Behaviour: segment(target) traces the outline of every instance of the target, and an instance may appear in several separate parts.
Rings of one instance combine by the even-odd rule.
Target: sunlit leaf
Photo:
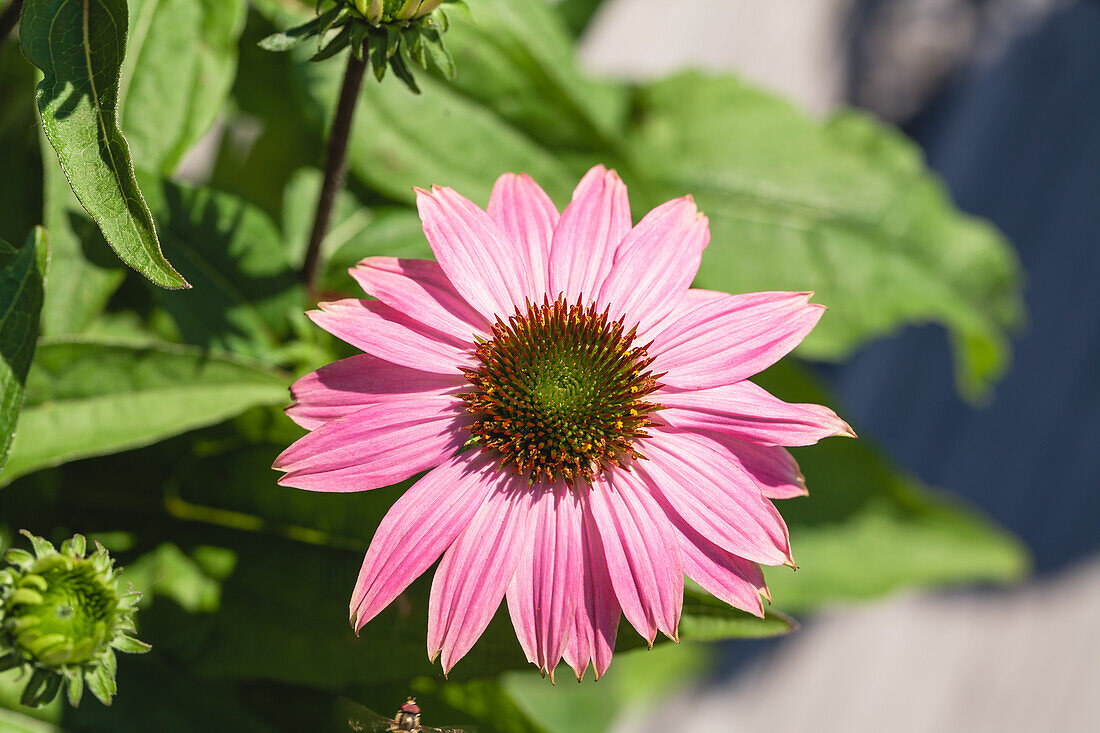
[[[799,351],[810,358],[841,359],[867,339],[888,334],[906,323],[934,321],[948,328],[957,351],[959,381],[970,395],[982,391],[1005,370],[1008,357],[1007,336],[1021,316],[1019,269],[1011,248],[990,225],[957,212],[938,181],[925,168],[918,149],[899,134],[856,113],[843,113],[822,125],[784,101],[729,76],[715,77],[692,73],[660,81],[643,90],[638,98],[637,122],[627,139],[645,191],[631,191],[649,204],[691,193],[711,220],[712,236],[696,285],[724,291],[811,290],[830,310]]]
[[[122,260],[161,287],[185,289],[188,285],[162,255],[152,217],[137,185],[128,145],[119,127],[116,111],[120,69],[126,48],[127,8],[125,0],[27,0],[21,16],[20,39],[26,57],[45,74],[38,86],[36,98],[46,136],[57,153],[59,163],[80,202],[102,230],[104,237]]]
[[[176,345],[138,346],[76,340],[42,342],[27,381],[27,396],[20,427],[0,484],[37,469],[81,457],[99,455],[144,445],[194,428],[218,422],[256,405],[281,403],[285,400],[287,377],[229,357]]]
[[[129,0],[130,33],[121,72],[118,96],[118,117],[138,168],[171,174],[185,153],[209,128],[220,112],[236,73],[239,37],[244,25],[246,6],[245,0]]]

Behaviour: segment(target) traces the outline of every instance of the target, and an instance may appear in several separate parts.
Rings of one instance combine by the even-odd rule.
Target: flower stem
[[[328,143],[323,183],[317,203],[315,216],[309,244],[301,273],[301,278],[313,298],[321,262],[321,246],[327,232],[335,198],[344,185],[346,174],[346,153],[356,104],[367,64],[366,48],[359,58],[354,52],[350,54]]]
[[[13,0],[0,16],[0,45],[4,42],[16,25],[20,16],[20,11],[23,4],[23,0]]]

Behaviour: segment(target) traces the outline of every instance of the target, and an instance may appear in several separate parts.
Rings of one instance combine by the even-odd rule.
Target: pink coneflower
[[[350,492],[386,486],[428,470],[389,510],[370,543],[351,601],[351,620],[358,631],[442,556],[430,592],[427,640],[430,659],[440,655],[445,674],[472,648],[504,597],[526,657],[546,674],[564,657],[581,678],[591,662],[598,679],[610,663],[621,614],[651,645],[658,632],[676,639],[685,575],[733,607],[761,616],[767,590],[759,565],[793,564],[785,524],[770,500],[805,494],[804,479],[784,446],[800,446],[852,430],[833,412],[823,406],[785,403],[747,380],[791,351],[813,328],[825,310],[806,293],[766,292],[735,295],[690,289],[709,239],[708,222],[690,197],[667,201],[633,226],[625,186],[615,173],[598,165],[585,176],[562,214],[530,177],[507,174],[497,180],[487,213],[451,189],[417,190],[419,213],[437,262],[376,257],[363,260],[351,273],[374,300],[351,299],[322,304],[309,314],[316,324],[367,353],[325,366],[295,383],[289,415],[309,432],[276,459],[282,484],[315,491]]]

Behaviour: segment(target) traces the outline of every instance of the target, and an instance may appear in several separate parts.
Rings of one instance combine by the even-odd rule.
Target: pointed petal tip
[[[793,560],[793,557],[789,557],[784,561],[783,565],[789,567],[793,570],[797,571],[799,568],[798,564]]]

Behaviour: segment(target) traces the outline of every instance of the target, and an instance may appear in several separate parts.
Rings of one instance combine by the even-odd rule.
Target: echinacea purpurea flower
[[[366,353],[325,366],[295,383],[289,416],[310,431],[276,460],[284,485],[315,491],[348,492],[384,487],[428,470],[389,510],[370,543],[351,601],[351,621],[358,631],[438,560],[428,608],[428,653],[448,672],[481,635],[504,597],[525,656],[546,674],[564,657],[580,678],[591,663],[598,678],[611,661],[620,614],[651,644],[659,632],[676,639],[685,575],[728,604],[760,616],[767,591],[759,565],[793,564],[786,526],[770,500],[805,494],[804,480],[785,446],[800,446],[852,430],[824,406],[785,403],[747,380],[791,351],[814,328],[824,309],[805,292],[763,292],[733,295],[690,288],[711,235],[691,196],[666,202],[633,225],[625,187],[615,172],[598,166],[585,175],[562,214],[530,177],[506,174],[496,182],[487,213],[448,187],[417,191],[419,213],[436,261],[368,257],[350,272],[372,299],[325,302],[309,314],[316,324]]]

